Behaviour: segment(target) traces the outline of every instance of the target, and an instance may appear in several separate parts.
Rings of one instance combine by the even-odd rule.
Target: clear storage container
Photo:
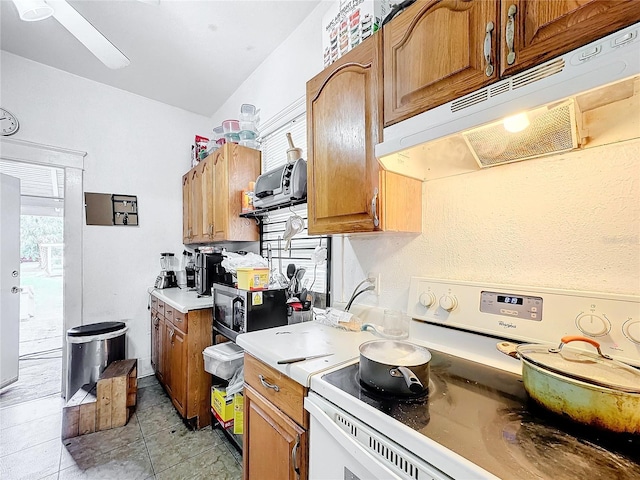
[[[225,380],[229,380],[235,372],[243,363],[243,358],[244,350],[231,341],[207,347],[203,352],[205,371]]]

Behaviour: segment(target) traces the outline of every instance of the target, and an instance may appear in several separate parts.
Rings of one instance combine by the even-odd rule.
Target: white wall
[[[137,195],[139,206],[139,227],[83,226],[83,323],[119,320],[126,320],[130,330],[128,334],[128,356],[140,358],[139,370],[141,374],[150,373],[150,324],[147,306],[146,288],[152,285],[159,270],[159,254],[163,251],[182,252],[182,206],[181,177],[190,167],[190,148],[195,134],[206,135],[212,122],[207,118],[27,60],[3,51],[0,58],[2,70],[1,87],[2,105],[18,116],[21,127],[15,137],[23,140],[89,152],[85,159],[84,191]]]
[[[297,100],[306,95],[306,82],[322,70],[323,66],[321,25],[323,16],[333,3],[323,0],[299,26],[251,75],[232,95],[212,117],[213,125],[220,125],[223,120],[238,118],[241,105],[245,103],[253,104],[260,109],[260,117],[263,123],[269,120]]]
[[[423,183],[423,233],[419,235],[380,234],[369,237],[352,236],[344,241],[344,272],[356,271],[358,278],[373,270],[382,274],[382,293],[378,298],[373,295],[359,297],[363,303],[406,310],[409,280],[412,275],[471,281],[562,288],[587,291],[640,294],[640,140],[623,144],[510,164],[463,175]],[[348,296],[359,279],[344,279]]]
[[[370,272],[381,273],[381,295],[366,293],[357,302],[406,310],[410,275],[418,275],[463,280],[634,294],[640,294],[640,141],[626,144],[500,166],[464,175],[427,182],[423,186],[423,234],[377,234],[334,238],[333,301],[346,300],[355,286]],[[323,2],[273,55],[268,58],[213,117],[216,122],[235,115],[241,103],[250,102],[263,109],[263,119],[268,120],[304,94],[305,83],[322,69],[321,20],[330,3]],[[291,59],[301,68],[282,68]]]

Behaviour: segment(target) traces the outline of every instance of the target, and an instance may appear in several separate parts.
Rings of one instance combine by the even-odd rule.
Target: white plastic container
[[[203,352],[205,371],[226,380],[230,379],[238,368],[242,365],[244,350],[231,341],[207,347]]]

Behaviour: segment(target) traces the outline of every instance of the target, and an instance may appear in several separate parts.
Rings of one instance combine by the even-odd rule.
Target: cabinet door
[[[207,241],[212,241],[214,237],[214,211],[215,207],[214,196],[214,177],[215,171],[212,156],[209,156],[201,162],[201,186],[202,208],[202,227],[203,239]]]
[[[228,179],[229,171],[229,163],[227,158],[230,145],[226,145],[214,154],[214,191],[215,193],[213,201],[214,205],[213,210],[213,224],[214,240],[219,241],[223,241],[227,239],[227,233],[229,217],[228,207],[229,197]]]
[[[173,396],[172,387],[172,375],[173,373],[171,367],[171,347],[173,327],[172,324],[164,320],[160,321],[160,330],[162,333],[161,345],[162,344],[160,353],[161,357],[159,361],[162,367],[162,375],[163,383],[168,394],[171,398]]]
[[[185,343],[186,335],[182,332],[173,326],[170,338],[170,346],[169,363],[168,368],[171,372],[170,383],[171,381],[171,398],[176,408],[183,417],[185,416],[186,394],[187,375],[186,364],[186,345]]]
[[[631,24],[640,21],[640,2],[636,0],[558,0],[550,1],[528,0],[503,0],[501,8],[502,30],[501,53],[501,74],[508,75],[526,69],[563,54]]]
[[[152,367],[157,377],[161,381],[163,381],[163,377],[162,373],[163,369],[162,342],[163,337],[164,321],[157,312],[152,310],[151,318],[152,322],[151,329],[151,361]]]
[[[374,154],[374,147],[382,138],[382,54],[381,35],[376,34],[330,66],[307,83],[308,184],[308,230],[310,234],[324,234],[375,231],[378,227],[374,221],[374,211],[372,204],[378,188],[379,166]]]
[[[245,385],[244,394],[244,410],[243,471],[244,479],[251,479],[268,478],[272,480],[294,480],[307,478],[308,447],[307,440],[307,432],[299,426],[250,387]],[[264,450],[268,445],[268,453]]]
[[[494,81],[498,78],[498,68],[496,68],[499,0],[472,0],[468,1],[448,0],[416,2],[384,27],[384,124],[387,126],[460,97]]]
[[[189,171],[187,174],[183,175],[182,180],[182,190],[183,212],[183,243],[187,244],[190,243],[191,233],[191,207],[190,209],[191,201],[190,176],[191,176]]]
[[[191,187],[190,212],[192,232],[191,242],[202,242],[204,238],[203,232],[202,211],[202,183],[201,179],[202,173],[202,162],[190,171],[190,185]]]

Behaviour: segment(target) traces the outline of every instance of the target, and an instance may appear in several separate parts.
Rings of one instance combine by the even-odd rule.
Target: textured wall
[[[354,236],[335,240],[344,243],[344,273],[336,261],[336,277],[344,282],[342,294],[347,297],[365,274],[372,271],[382,273],[382,295],[365,294],[358,299],[366,304],[406,309],[410,275],[419,275],[450,279],[633,294],[640,295],[640,140],[628,143],[495,167],[468,174],[431,181],[423,185],[423,231],[422,235],[380,234],[361,237]]]
[[[83,179],[84,191],[137,195],[139,204],[139,227],[83,226],[83,277],[84,289],[82,293],[83,323],[126,319],[130,329],[128,333],[128,356],[140,358],[139,374],[150,373],[150,323],[148,314],[146,288],[152,285],[160,269],[159,254],[163,251],[182,252],[182,201],[181,176],[190,168],[190,147],[195,134],[206,134],[211,123],[207,118],[6,53],[2,51],[2,105],[18,116],[22,127],[14,138],[87,152]]]

